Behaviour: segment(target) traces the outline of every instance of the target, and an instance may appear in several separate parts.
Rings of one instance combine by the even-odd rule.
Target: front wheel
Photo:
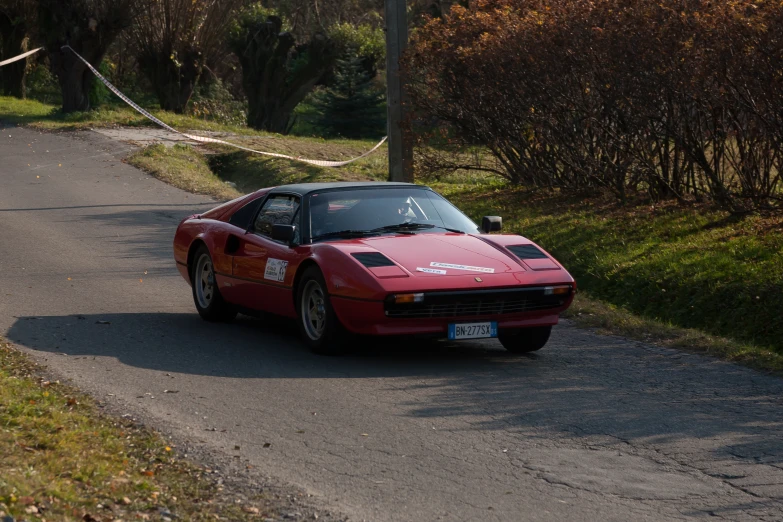
[[[195,305],[200,316],[207,321],[216,322],[225,322],[233,320],[237,316],[237,311],[230,304],[226,303],[219,291],[210,254],[205,246],[200,246],[194,257],[195,263],[192,269],[192,290]]]
[[[339,355],[345,351],[345,344],[341,338],[342,328],[331,304],[322,272],[315,265],[305,271],[298,286],[297,305],[299,320],[299,327],[301,338],[315,353],[323,355]]]
[[[525,354],[539,350],[545,346],[550,336],[552,327],[550,326],[544,326],[540,327],[536,327],[505,330],[500,330],[498,334],[498,339],[506,350],[514,354]]]

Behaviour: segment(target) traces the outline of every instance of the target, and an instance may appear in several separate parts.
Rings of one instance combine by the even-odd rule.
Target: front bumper
[[[573,293],[555,302],[550,301],[545,309],[535,306],[527,307],[516,305],[502,310],[490,302],[478,306],[474,303],[463,303],[445,306],[438,304],[426,309],[411,307],[411,313],[399,314],[399,308],[382,301],[369,301],[350,299],[332,296],[331,302],[340,321],[352,333],[367,335],[425,335],[439,337],[447,337],[448,324],[495,321],[500,329],[507,329],[554,325],[558,323],[560,313],[567,309],[573,299]]]

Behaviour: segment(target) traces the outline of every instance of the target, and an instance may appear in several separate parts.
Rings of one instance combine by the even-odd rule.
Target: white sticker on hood
[[[446,270],[442,270],[431,268],[427,268],[417,267],[416,270],[420,272],[429,273],[433,274],[446,275],[447,271]]]
[[[458,270],[473,271],[485,273],[494,273],[495,270],[492,268],[479,267],[453,264],[434,262],[430,262],[430,267],[446,268]]]
[[[284,282],[288,261],[271,258],[268,258],[265,269],[264,279],[267,279],[279,282]]]

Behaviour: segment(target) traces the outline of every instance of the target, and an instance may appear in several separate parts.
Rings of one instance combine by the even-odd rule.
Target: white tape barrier
[[[17,56],[0,62],[0,66],[3,66],[23,59],[43,49],[43,47],[40,47]]]
[[[222,140],[183,133],[166,124],[132,101],[122,93],[99,73],[92,65],[69,46],[65,45],[61,49],[70,49],[108,88],[129,105],[138,112],[161,127],[169,131],[183,136],[194,141],[205,143],[214,143],[228,145],[249,152],[266,156],[292,160],[323,167],[338,167],[346,165],[359,160],[373,153],[386,141],[387,137],[385,137],[376,145],[372,149],[361,155],[352,159],[345,161],[333,161],[315,160],[275,153],[260,151],[249,148]]]

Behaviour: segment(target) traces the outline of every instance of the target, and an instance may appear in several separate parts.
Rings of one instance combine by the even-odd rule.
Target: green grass
[[[592,312],[576,319],[591,326],[597,316],[603,330],[680,347],[687,346],[769,369],[782,368],[783,344],[783,221],[758,217],[732,219],[727,214],[702,207],[682,207],[675,204],[652,206],[641,204],[619,208],[613,201],[595,197],[568,197],[551,193],[531,193],[482,174],[461,172],[430,184],[477,220],[486,213],[503,215],[505,231],[526,235],[556,256],[573,274],[584,293],[575,306],[588,306]],[[311,167],[301,163],[255,155],[220,146],[193,148],[182,145],[169,150],[155,145],[131,155],[130,162],[179,187],[226,200],[262,187],[302,181],[361,180],[386,179],[387,158],[385,146],[372,156],[340,169]],[[300,138],[245,131],[237,140],[256,149],[316,159],[342,159],[356,156],[372,147],[373,142]],[[0,98],[0,119],[7,120],[3,103],[11,103],[19,112],[18,117],[30,122],[47,115],[41,104]],[[184,129],[192,119],[162,114],[161,118]],[[112,113],[90,113],[91,121],[111,121]]]
[[[703,208],[686,208],[673,204],[619,208],[612,202],[594,198],[580,199],[548,194],[533,195],[518,188],[444,185],[438,187],[474,218],[489,214],[504,215],[506,231],[523,235],[542,245],[568,268],[582,289],[589,291],[590,295],[644,317],[682,327],[696,328],[713,335],[724,336],[783,354],[783,220],[758,217],[734,219],[725,213]]]
[[[149,173],[158,179],[193,193],[208,195],[221,200],[228,200],[238,197],[241,193],[214,174],[210,169],[205,156],[188,145],[177,144],[172,147],[167,147],[161,144],[156,144],[134,152],[128,159],[129,163]]]
[[[176,450],[158,435],[131,422],[101,415],[92,399],[67,386],[42,380],[38,367],[0,338],[0,520],[9,515],[19,520],[47,519],[60,521],[160,519],[160,510],[165,509],[184,520],[258,520],[257,512],[275,516],[265,499],[259,496],[238,504],[220,492],[222,488],[208,478],[209,473],[176,457]]]
[[[169,148],[156,144],[132,153],[128,159],[128,163],[143,169],[159,179],[191,192],[210,195],[220,200],[228,200],[260,188],[290,183],[322,181],[342,181],[349,180],[364,181],[385,179],[384,173],[387,160],[385,146],[372,156],[341,168],[322,168],[290,160],[263,156],[241,151],[220,145],[196,148],[179,144]],[[276,138],[252,137],[241,140],[243,145],[265,151],[304,157],[311,159],[344,160],[360,155],[372,147],[373,143],[360,141],[340,140],[326,142],[322,140],[285,137]]]
[[[588,292],[580,291],[576,296],[572,306],[562,315],[582,327],[591,328],[602,334],[617,335],[649,343],[713,356],[739,363],[759,370],[771,372],[783,375],[783,354],[733,339],[708,334],[701,330],[681,327],[666,321],[658,320],[632,313],[625,309],[592,297]]]
[[[30,99],[23,100],[11,97],[0,96],[0,118],[6,123],[25,125],[44,130],[74,130],[98,127],[113,127],[118,125],[132,127],[159,127],[128,106],[114,104],[100,107],[86,112],[62,113],[59,107]],[[165,123],[181,131],[198,130],[233,133],[242,135],[259,136],[271,134],[259,132],[249,128],[228,126],[210,120],[177,114],[147,107],[150,113]]]

